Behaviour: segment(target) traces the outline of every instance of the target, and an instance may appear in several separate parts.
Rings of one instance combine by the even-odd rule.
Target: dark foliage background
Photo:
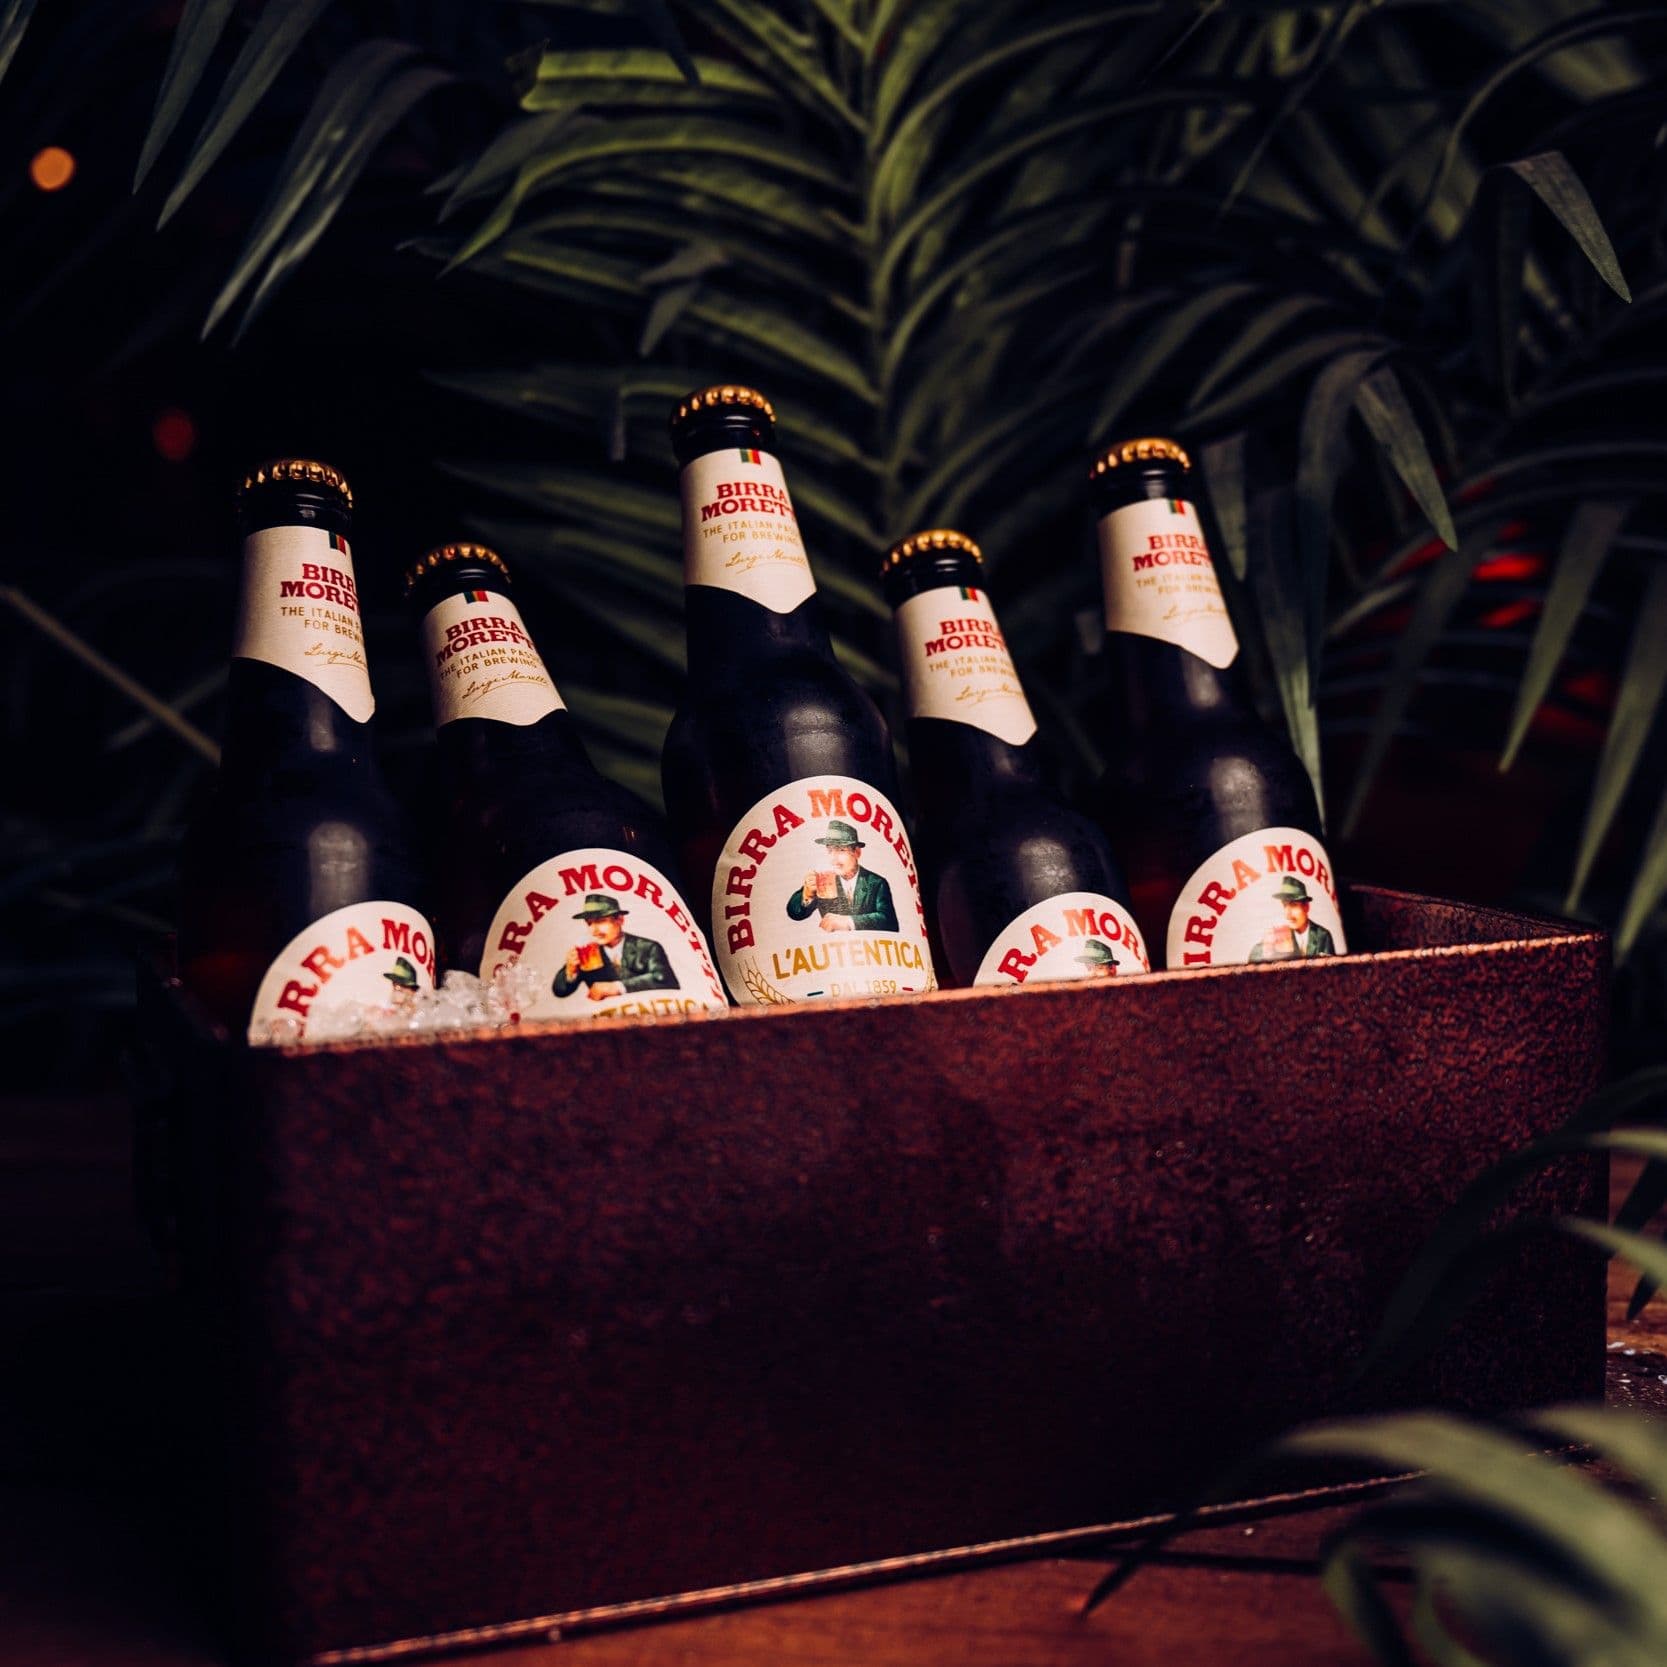
[[[5,451],[8,774],[0,896],[0,1014],[21,1081],[67,1085],[111,1070],[131,996],[130,957],[171,920],[171,842],[212,749],[236,572],[230,489],[250,461],[283,450],[327,455],[351,477],[388,767],[421,815],[427,702],[394,577],[425,544],[466,530],[495,539],[518,566],[536,629],[605,766],[647,793],[681,663],[675,485],[662,425],[669,397],[713,376],[757,380],[784,411],[783,451],[844,654],[890,700],[890,628],[870,579],[878,549],[922,522],[957,519],[985,543],[1004,621],[1075,786],[1097,770],[1100,666],[1078,621],[1095,596],[1079,490],[1088,448],[1119,433],[1178,430],[1202,457],[1264,701],[1322,778],[1348,871],[1459,895],[1580,909],[1622,927],[1629,952],[1618,1004],[1621,1059],[1659,1052],[1667,833],[1661,798],[1667,610],[1660,504],[1666,23],[1656,8],[1573,4],[1034,4],[833,0],[489,5],[195,0],[181,6],[0,4],[0,213],[8,234],[0,297],[11,436]],[[51,144],[76,158],[67,186],[37,190],[30,161]]]

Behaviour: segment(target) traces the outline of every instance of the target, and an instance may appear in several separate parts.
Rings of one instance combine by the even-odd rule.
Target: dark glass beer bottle
[[[1007,985],[1058,979],[1109,978],[1149,970],[1141,935],[1129,911],[1122,875],[1103,834],[1091,821],[1066,805],[1050,785],[1036,737],[1037,726],[983,584],[978,545],[958,531],[939,529],[916,534],[896,544],[885,558],[881,576],[896,619],[908,717],[908,738],[918,820],[917,845],[945,972],[956,985]]]
[[[674,411],[671,434],[681,468],[688,645],[688,687],[664,744],[663,775],[668,813],[695,904],[709,913],[713,947],[730,994],[742,1005],[925,990],[934,982],[915,860],[896,804],[895,769],[888,730],[878,710],[834,658],[781,468],[773,453],[773,408],[754,390],[727,385],[692,393]]]
[[[419,613],[444,782],[435,917],[448,964],[491,980],[500,968],[515,963],[529,973],[517,997],[521,1018],[585,1019],[615,1012],[647,1017],[727,1006],[704,936],[668,873],[673,861],[657,818],[638,798],[597,771],[513,600],[507,566],[495,552],[479,544],[457,543],[430,550],[406,575],[406,593]]]
[[[1097,458],[1091,472],[1113,688],[1111,757],[1101,791],[1101,819],[1129,874],[1135,916],[1169,969],[1346,953],[1335,874],[1320,837],[1320,819],[1309,778],[1290,746],[1259,721],[1237,665],[1239,647],[1189,485],[1188,455],[1171,439],[1139,439],[1116,444]]]
[[[371,720],[374,709],[350,550],[351,494],[337,470],[309,460],[283,459],[259,467],[243,481],[238,506],[244,538],[241,600],[228,682],[228,711],[221,766],[187,832],[182,852],[179,963],[182,980],[227,1028],[254,1041],[299,1040],[331,1011],[352,1004],[395,1007],[434,982],[433,934],[419,906],[422,889],[399,810],[384,785],[373,754]]]

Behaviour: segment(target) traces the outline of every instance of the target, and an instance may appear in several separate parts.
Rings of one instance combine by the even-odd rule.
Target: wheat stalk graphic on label
[[[742,971],[743,981],[748,991],[757,1001],[767,1004],[792,1004],[791,998],[774,986],[758,969],[756,963],[745,965]]]

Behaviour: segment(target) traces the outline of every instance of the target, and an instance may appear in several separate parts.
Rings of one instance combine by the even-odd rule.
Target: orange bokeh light
[[[195,421],[185,412],[172,407],[159,413],[153,421],[151,432],[153,444],[158,454],[166,461],[176,463],[185,461],[195,449],[198,436]]]
[[[76,160],[68,150],[58,146],[48,146],[37,152],[29,164],[29,172],[32,183],[42,192],[54,192],[69,184],[76,171]]]

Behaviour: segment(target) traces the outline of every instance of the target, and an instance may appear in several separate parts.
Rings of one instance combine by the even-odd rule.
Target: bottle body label
[[[1150,971],[1150,963],[1138,928],[1126,909],[1113,898],[1088,892],[1063,893],[1023,911],[1001,931],[986,951],[973,982],[979,986],[1009,987],[1018,984],[1080,979],[1108,979]]]
[[[939,586],[906,598],[895,611],[909,715],[962,722],[980,728],[1011,744],[1024,745],[1038,728],[987,594],[974,587]]]
[[[917,992],[935,987],[917,868],[898,810],[876,789],[855,778],[831,775],[800,778],[761,798],[731,831],[713,874],[712,923],[720,968],[733,998],[742,1005],[788,1003],[815,999]]]
[[[316,920],[289,942],[268,968],[255,997],[247,1036],[251,1043],[302,1041],[310,1027],[334,1029],[344,1007],[395,1009],[412,1001],[419,989],[433,989],[435,982],[434,935],[426,918],[405,903],[375,900],[348,905]]]
[[[513,603],[508,597],[491,590],[470,590],[445,597],[428,612],[422,626],[437,726],[467,716],[526,726],[565,706]]]
[[[501,902],[487,935],[479,976],[489,981],[501,967],[514,963],[535,973],[520,1009],[522,1019],[586,1020],[606,1015],[669,1016],[728,1006],[704,936],[672,881],[658,869],[629,853],[613,848],[585,848],[562,853],[529,870]]]
[[[1332,867],[1323,845],[1312,835],[1291,827],[1271,827],[1243,836],[1220,849],[1194,872],[1171,909],[1167,935],[1167,966],[1171,969],[1300,959],[1348,953]]]
[[[683,469],[681,479],[686,584],[725,588],[779,613],[790,612],[814,595],[815,585],[779,462],[772,454],[749,448],[727,448],[692,459]]]
[[[1197,511],[1189,501],[1175,500],[1141,500],[1114,510],[1099,521],[1098,532],[1107,628],[1173,642],[1221,670],[1235,661],[1239,647]]]
[[[375,707],[368,674],[360,612],[349,546],[342,536],[314,525],[264,527],[248,535],[244,542],[243,578],[233,656],[266,662],[312,682],[358,723],[368,721]]]

